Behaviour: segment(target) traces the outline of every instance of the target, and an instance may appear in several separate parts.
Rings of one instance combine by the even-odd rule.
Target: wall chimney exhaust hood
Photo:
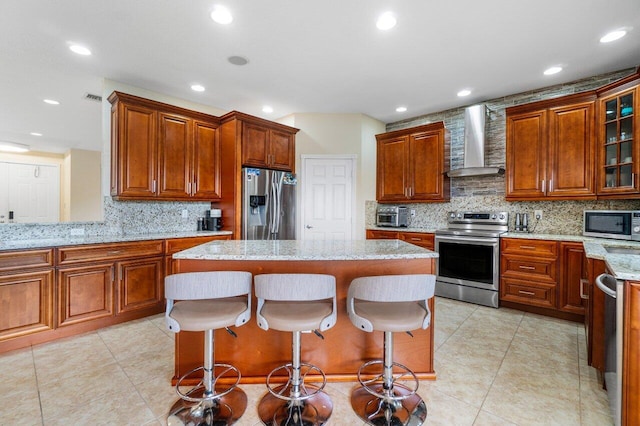
[[[452,177],[483,176],[504,174],[505,170],[501,167],[489,167],[485,166],[485,143],[486,133],[485,128],[487,112],[486,105],[481,104],[469,107],[465,109],[464,149],[463,156],[463,168],[448,171],[447,176]]]

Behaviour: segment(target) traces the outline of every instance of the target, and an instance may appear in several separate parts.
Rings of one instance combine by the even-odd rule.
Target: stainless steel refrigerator
[[[243,168],[243,174],[242,192],[243,196],[242,215],[242,238],[248,240],[285,240],[296,239],[295,214],[295,202],[296,176],[287,172],[264,169],[250,168]]]

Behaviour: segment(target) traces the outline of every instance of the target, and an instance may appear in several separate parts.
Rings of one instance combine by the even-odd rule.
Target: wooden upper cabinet
[[[595,105],[592,101],[549,109],[548,181],[547,192],[547,197],[563,197],[568,196],[572,198],[582,195],[592,199],[595,192],[595,153],[594,149],[595,123]]]
[[[449,135],[442,122],[376,135],[377,141],[377,202],[444,202],[450,199],[449,180],[445,173],[449,166]]]
[[[111,194],[125,198],[129,197],[138,198],[153,197],[155,193],[158,154],[157,145],[157,110],[141,105],[118,102],[112,105],[111,116],[111,136],[112,140],[111,175]]]
[[[115,199],[206,200],[217,201],[220,197],[220,149],[216,130],[220,121],[217,117],[117,92],[108,97],[112,105],[112,150],[111,193]]]
[[[268,125],[262,123],[242,122],[242,165],[254,167],[293,171],[295,159],[295,134],[290,131],[281,131],[272,128]]]
[[[584,94],[572,95],[515,107],[507,108],[506,139],[506,200],[549,199],[594,199],[596,195],[595,188],[595,164],[594,141],[595,93],[589,92]]]
[[[626,198],[640,194],[640,116],[638,112],[640,108],[640,82],[637,74],[633,76],[635,80],[603,92],[598,104],[597,159],[597,193],[600,198]]]

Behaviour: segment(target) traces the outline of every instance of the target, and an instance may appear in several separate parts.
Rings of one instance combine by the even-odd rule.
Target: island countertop
[[[228,241],[213,241],[173,254],[174,259],[197,260],[270,260],[302,261],[317,260],[371,260],[394,259],[429,259],[438,257],[437,253],[400,240],[275,240],[271,241],[243,240],[230,240]]]
[[[336,278],[337,321],[335,326],[323,333],[323,341],[312,333],[302,335],[302,361],[321,366],[330,381],[356,380],[357,370],[364,362],[382,357],[384,340],[381,332],[366,333],[354,327],[348,317],[346,306],[348,288],[353,279],[366,276],[417,274],[434,274],[438,253],[398,240],[283,240],[269,241],[247,240],[211,241],[174,254],[177,272],[193,272],[235,270],[248,271],[254,275],[274,273],[330,274]],[[287,333],[260,329],[254,319],[238,328],[236,339],[223,329],[215,331],[216,349],[216,360],[234,365],[242,371],[242,383],[263,383],[270,370],[291,360],[291,334]],[[394,337],[395,361],[411,367],[421,380],[436,379],[433,366],[435,306],[433,297],[428,303],[432,313],[431,327],[415,330],[411,334],[397,333]],[[174,381],[190,370],[203,364],[203,333],[182,331],[176,336]],[[257,306],[255,293],[252,297],[252,306]]]

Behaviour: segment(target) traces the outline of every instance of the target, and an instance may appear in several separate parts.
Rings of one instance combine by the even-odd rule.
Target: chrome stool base
[[[329,396],[321,388],[308,384],[304,384],[304,391],[309,394],[302,393],[303,400],[285,400],[284,398],[274,395],[273,391],[279,395],[289,395],[291,387],[288,383],[272,389],[270,388],[268,393],[263,396],[258,406],[258,416],[265,425],[278,426],[306,426],[325,425],[332,413],[333,405]]]
[[[171,407],[167,421],[168,426],[216,426],[231,425],[237,422],[246,410],[247,402],[247,396],[241,389],[235,388],[213,400],[209,399],[204,395],[205,391],[202,386],[187,394],[194,399],[204,399],[199,402],[191,402],[180,399]]]
[[[384,388],[384,384],[368,385],[368,389],[363,387],[358,387],[351,393],[351,404],[354,411],[361,419],[371,425],[380,426],[414,426],[422,425],[426,419],[427,415],[427,410],[426,405],[422,399],[415,391],[397,383],[393,385],[392,394],[393,399],[387,398],[380,398],[372,394],[371,390],[377,394],[383,394],[387,392]]]

